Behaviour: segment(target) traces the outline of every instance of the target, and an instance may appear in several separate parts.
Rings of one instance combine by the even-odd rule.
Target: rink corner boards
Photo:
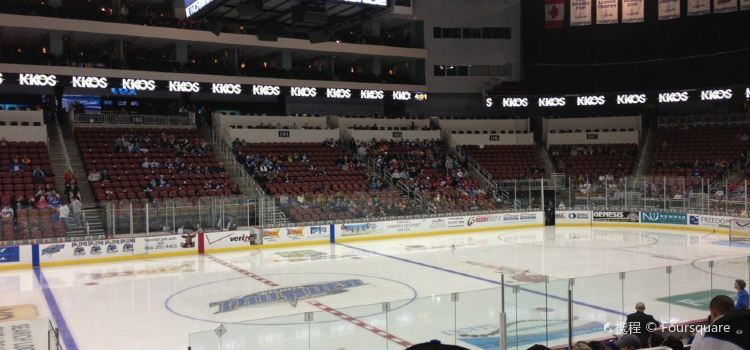
[[[631,223],[611,222],[594,222],[590,223],[570,223],[556,224],[555,227],[606,227],[639,228],[646,228],[667,230],[676,231],[686,231],[722,234],[728,235],[731,231],[727,228],[715,228],[694,226],[667,224],[645,223],[639,223],[635,222]]]
[[[0,271],[47,267],[163,258],[237,251],[270,249],[390,239],[433,236],[479,232],[516,230],[544,227],[543,212],[526,212],[465,216],[443,217],[344,224],[329,224],[314,226],[275,228],[253,228],[235,231],[201,233],[197,235],[170,235],[105,239],[92,241],[60,242],[0,247]],[[669,223],[642,222],[643,217],[631,215],[631,221],[623,220],[629,217],[623,214],[619,221],[598,221],[594,219],[598,212],[569,212],[563,220],[557,219],[556,227],[647,228],[683,232],[689,231],[719,234],[728,234],[730,230],[725,224],[734,218],[689,214],[675,214],[676,216],[665,216],[662,220],[680,219]],[[261,239],[265,243],[256,245],[251,242]]]

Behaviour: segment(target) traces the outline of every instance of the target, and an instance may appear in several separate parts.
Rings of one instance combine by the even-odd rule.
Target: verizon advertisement
[[[697,214],[688,214],[688,225],[695,227],[706,227],[716,229],[729,229],[731,222],[732,218],[724,216],[717,216]]]
[[[216,248],[232,248],[249,247],[249,246],[261,244],[259,229],[252,229],[250,230],[228,231],[210,232],[204,234],[204,248],[208,250]]]

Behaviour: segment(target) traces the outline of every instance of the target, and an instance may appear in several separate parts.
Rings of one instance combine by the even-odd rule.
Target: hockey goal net
[[[731,219],[730,224],[730,241],[750,241],[750,219]]]

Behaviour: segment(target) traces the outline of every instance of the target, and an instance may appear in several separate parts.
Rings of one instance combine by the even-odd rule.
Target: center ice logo
[[[288,302],[292,307],[296,307],[298,301],[311,298],[342,293],[353,287],[358,287],[366,284],[359,279],[350,279],[340,281],[321,283],[292,287],[287,287],[264,291],[226,300],[209,303],[209,307],[219,307],[215,314],[225,313],[253,306],[270,304]]]

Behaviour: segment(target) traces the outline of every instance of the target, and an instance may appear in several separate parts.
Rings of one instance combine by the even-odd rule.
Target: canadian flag
[[[545,29],[559,29],[563,27],[565,10],[564,0],[545,0]]]

